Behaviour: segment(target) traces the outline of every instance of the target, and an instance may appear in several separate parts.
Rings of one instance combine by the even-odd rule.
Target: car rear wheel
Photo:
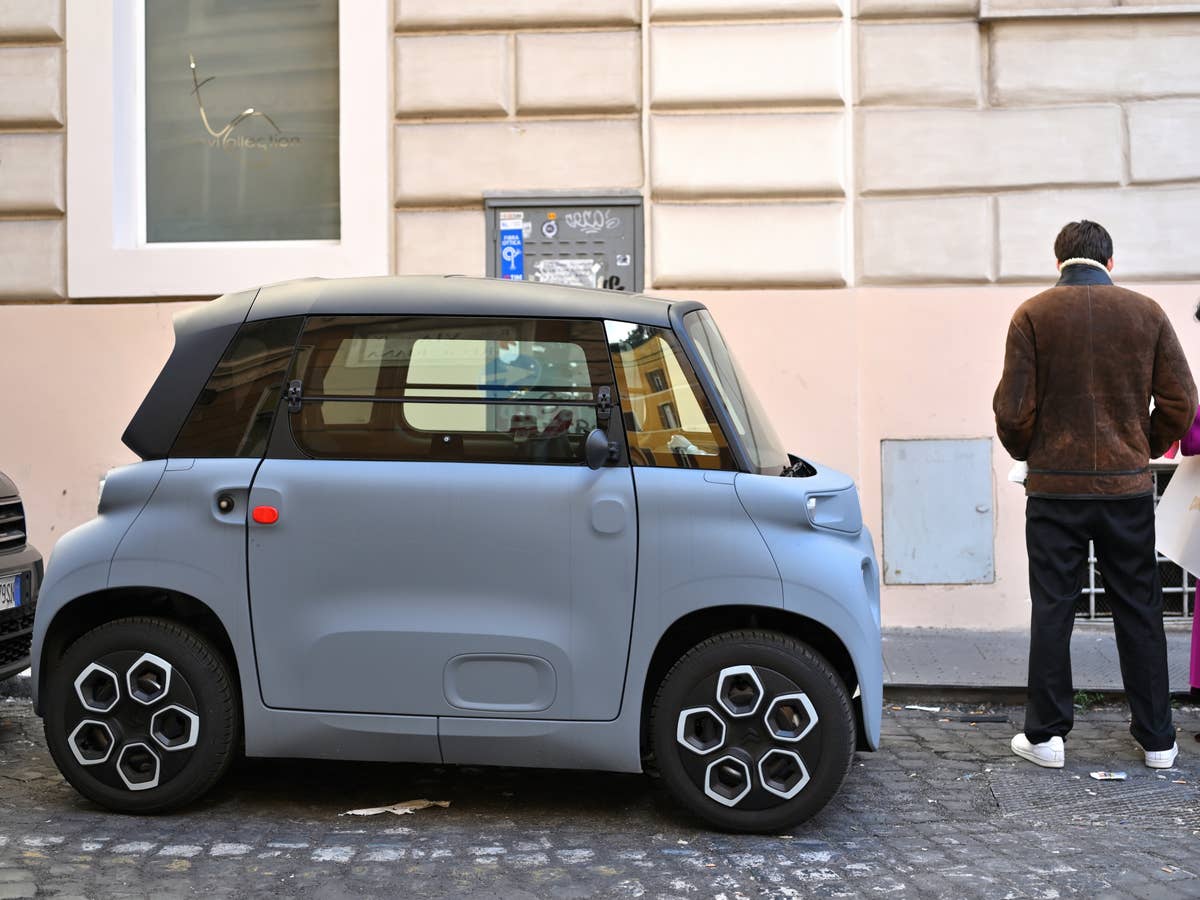
[[[46,739],[53,758],[68,781],[84,796],[115,811],[138,813],[162,812],[190,803],[211,788],[229,768],[238,743],[238,701],[227,663],[208,641],[193,630],[166,619],[137,617],[117,620],[92,629],[73,643],[49,673],[43,705]]]
[[[844,683],[826,660],[808,646],[781,633],[742,629],[717,635],[692,648],[674,665],[661,684],[652,709],[650,728],[655,760],[667,789],[686,808],[718,829],[739,832],[777,832],[809,819],[824,807],[840,787],[850,767],[856,743],[856,721]]]

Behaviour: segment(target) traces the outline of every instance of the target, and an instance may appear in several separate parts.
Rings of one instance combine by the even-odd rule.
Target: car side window
[[[606,330],[620,397],[631,461],[638,466],[736,470],[734,459],[713,411],[680,344],[671,330],[627,323],[608,321]]]
[[[453,317],[320,316],[310,318],[299,343],[294,377],[301,381],[303,398],[299,413],[290,416],[297,447],[316,458],[581,464],[584,440],[596,422],[596,389],[614,383],[602,323],[583,320]]]
[[[286,373],[303,319],[299,316],[247,323],[240,328],[196,400],[170,451],[170,456],[209,458],[260,457],[264,454]]]

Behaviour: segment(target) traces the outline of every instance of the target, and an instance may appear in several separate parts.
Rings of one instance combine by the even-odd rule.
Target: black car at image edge
[[[43,560],[37,550],[27,542],[27,532],[24,508],[15,484],[0,472],[0,682],[28,668],[30,663],[30,650],[37,594],[43,576]]]

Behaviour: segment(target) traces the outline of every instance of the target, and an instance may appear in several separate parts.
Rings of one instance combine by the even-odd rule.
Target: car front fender
[[[38,598],[31,649],[32,686],[34,703],[37,710],[44,642],[53,622],[61,610],[77,598],[100,592],[108,587],[112,560],[121,541],[152,495],[166,467],[165,459],[139,463],[114,470],[106,478],[98,516],[72,530],[59,539],[52,552]]]

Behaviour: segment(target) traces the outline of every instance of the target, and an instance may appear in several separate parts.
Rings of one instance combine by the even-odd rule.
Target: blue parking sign
[[[512,223],[516,227],[505,227],[511,225],[507,222],[502,223],[500,246],[500,256],[501,262],[500,277],[504,279],[524,281],[523,224],[519,221]]]

